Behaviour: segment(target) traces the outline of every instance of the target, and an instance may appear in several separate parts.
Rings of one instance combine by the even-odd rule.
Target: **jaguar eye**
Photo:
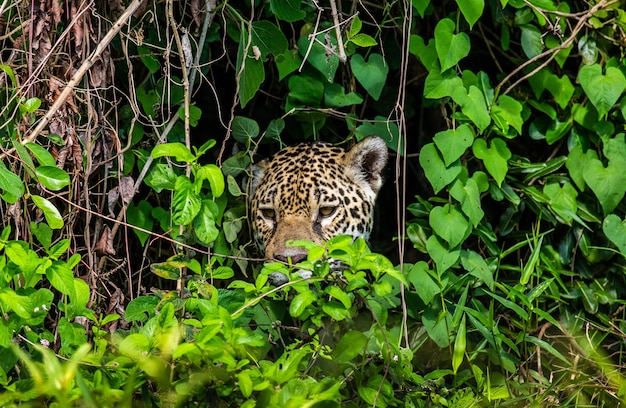
[[[260,210],[263,217],[267,219],[274,220],[276,216],[276,213],[274,209],[270,208],[265,208]]]
[[[330,217],[335,214],[336,211],[338,207],[336,206],[324,206],[319,208],[319,215],[322,217],[326,217],[324,218]]]

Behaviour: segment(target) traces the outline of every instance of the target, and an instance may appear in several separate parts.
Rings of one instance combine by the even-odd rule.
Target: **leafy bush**
[[[623,59],[626,18],[622,1],[484,0],[385,2],[380,5],[351,2],[186,2],[69,4],[41,0],[36,11],[25,1],[2,6],[1,137],[0,184],[4,225],[0,238],[0,386],[0,405],[111,406],[117,405],[322,406],[616,406],[626,398],[623,368],[626,235],[626,67]],[[289,143],[317,139],[346,144],[373,134],[384,137],[396,160],[380,200],[373,253],[363,241],[338,236],[323,246],[297,242],[309,250],[308,260],[294,267],[258,260],[246,234],[245,184],[249,164]],[[268,276],[276,271],[289,276],[289,282],[276,288],[268,283]],[[310,280],[299,277],[302,269],[313,272]]]

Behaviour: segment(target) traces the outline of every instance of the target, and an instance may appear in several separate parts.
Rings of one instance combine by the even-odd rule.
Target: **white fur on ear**
[[[247,187],[248,191],[247,191],[249,199],[250,199],[260,184],[263,178],[268,163],[266,159],[260,162],[249,167],[249,169],[251,176],[248,181]]]
[[[346,155],[345,164],[354,170],[357,178],[367,183],[371,188],[376,195],[381,188],[383,181],[382,176],[382,172],[387,162],[388,156],[388,152],[386,144],[379,136],[372,136],[362,140],[353,147]]]

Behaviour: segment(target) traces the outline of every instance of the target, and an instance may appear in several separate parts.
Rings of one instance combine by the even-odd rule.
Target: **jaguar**
[[[380,137],[370,136],[357,143],[349,150],[322,142],[306,143],[284,148],[273,156],[252,166],[248,195],[249,217],[253,238],[258,248],[267,260],[297,263],[306,258],[307,250],[301,247],[286,245],[289,240],[308,240],[320,244],[337,235],[346,234],[356,238],[368,239],[372,230],[374,204],[383,182],[383,173],[388,157],[387,145]]]

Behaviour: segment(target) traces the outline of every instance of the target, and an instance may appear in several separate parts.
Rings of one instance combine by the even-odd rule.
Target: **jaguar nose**
[[[281,254],[275,254],[273,255],[273,259],[274,259],[281,262],[289,263],[289,262],[293,265],[303,261],[306,259],[307,255],[306,253],[294,253],[296,254],[291,254],[288,256]]]

